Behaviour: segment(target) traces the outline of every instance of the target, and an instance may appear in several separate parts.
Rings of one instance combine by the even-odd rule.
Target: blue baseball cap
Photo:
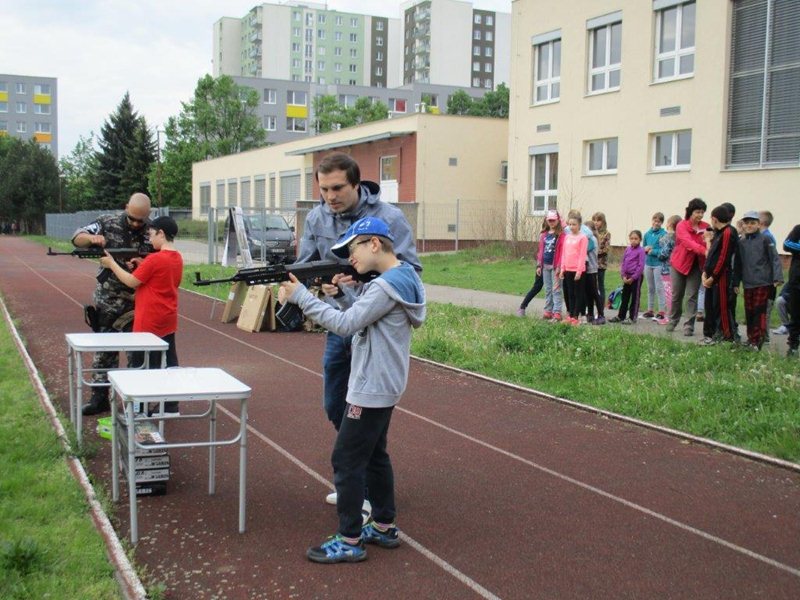
[[[394,241],[388,226],[384,221],[376,217],[365,217],[353,223],[339,239],[339,240],[331,249],[334,254],[341,258],[349,258],[349,244],[356,238],[360,236],[378,236]]]

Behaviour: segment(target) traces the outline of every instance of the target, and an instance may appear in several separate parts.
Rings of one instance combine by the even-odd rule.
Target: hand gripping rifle
[[[216,283],[243,282],[248,286],[266,284],[272,284],[288,280],[291,272],[299,281],[319,280],[330,282],[333,276],[339,273],[344,273],[359,281],[365,282],[375,278],[378,274],[372,271],[361,276],[352,266],[329,260],[300,263],[271,265],[264,267],[247,268],[241,269],[231,277],[218,279],[203,280],[199,272],[195,272],[196,278],[193,285],[202,286]],[[302,313],[296,305],[286,303],[276,312],[275,317],[284,329],[288,331],[296,330],[302,323]]]
[[[146,250],[140,250],[133,248],[105,248],[98,246],[91,246],[87,248],[76,248],[70,252],[63,252],[53,251],[51,247],[48,247],[47,255],[51,256],[60,255],[68,255],[75,256],[82,259],[87,259],[91,258],[98,259],[104,256],[106,251],[117,261],[128,261],[134,258],[143,258],[151,253]],[[112,273],[110,269],[104,268],[97,276],[98,283],[104,283]]]

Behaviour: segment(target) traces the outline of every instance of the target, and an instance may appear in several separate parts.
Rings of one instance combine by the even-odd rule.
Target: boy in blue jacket
[[[307,555],[310,561],[322,563],[357,562],[367,558],[365,542],[395,549],[400,543],[399,532],[395,524],[396,514],[392,465],[387,450],[387,436],[393,409],[406,387],[410,358],[411,331],[422,324],[426,315],[424,287],[412,265],[399,260],[394,252],[392,235],[387,224],[377,217],[365,217],[353,223],[331,250],[336,256],[347,259],[359,275],[377,271],[378,277],[364,285],[360,295],[349,305],[349,295],[341,293],[341,288],[353,284],[353,278],[342,273],[333,277],[332,284],[323,287],[324,292],[338,301],[341,311],[314,297],[292,274],[290,281],[281,283],[280,301],[297,304],[307,317],[340,336],[353,335],[351,369],[348,383],[347,406],[337,437],[332,456],[339,522],[338,531],[319,546],[308,548]],[[373,518],[364,525],[361,514],[365,485],[369,489]]]

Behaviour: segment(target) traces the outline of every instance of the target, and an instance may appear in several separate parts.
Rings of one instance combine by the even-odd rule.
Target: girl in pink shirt
[[[563,287],[569,312],[568,323],[575,325],[579,324],[578,316],[585,310],[585,295],[582,283],[580,280],[586,269],[588,238],[581,233],[581,218],[577,216],[571,216],[568,221],[568,226],[563,244],[560,276],[563,281]]]

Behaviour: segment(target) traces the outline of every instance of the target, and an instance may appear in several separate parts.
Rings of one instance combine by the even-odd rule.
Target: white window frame
[[[51,123],[47,122],[36,122],[35,125],[35,130],[34,128],[35,133],[41,133],[52,134],[52,127]]]
[[[357,49],[355,48],[350,48],[350,57],[353,58],[357,58]]]
[[[342,35],[343,35],[341,31],[338,31],[334,32],[334,40],[337,41],[342,41]]]
[[[277,117],[273,115],[264,115],[264,129],[267,131],[277,131]]]
[[[34,104],[34,113],[42,115],[51,115],[51,105],[47,104]]]
[[[384,38],[381,36],[376,36],[376,46],[381,47],[384,45]]]
[[[358,18],[356,17],[352,17],[350,20],[350,24],[352,28],[357,28],[358,26]]]
[[[691,170],[691,147],[692,129],[680,130],[653,133],[651,136],[651,168],[653,172],[663,172],[686,171]],[[669,160],[671,164],[657,165],[657,155],[658,139],[669,137],[671,146]],[[685,135],[689,135],[689,163],[678,163],[678,140],[680,135]]]
[[[324,29],[318,29],[317,32],[317,38],[321,40],[327,39],[326,38],[326,30]]]
[[[357,43],[357,33],[350,33],[349,36],[349,41],[353,43]]]
[[[493,26],[493,16],[491,15],[487,15],[486,18],[485,25],[488,26]]]
[[[490,31],[486,31],[485,36],[485,41],[489,42],[493,41],[493,33]]]
[[[326,67],[325,66],[325,61],[323,60],[318,60],[317,63],[317,70],[322,71],[324,71]]]
[[[477,24],[482,24],[482,16],[479,14],[475,14],[474,17],[474,23]]]
[[[301,37],[301,28],[297,27],[294,27],[292,31],[294,37]]]
[[[27,93],[25,85],[23,82],[17,82],[15,85],[15,90],[16,94],[22,95],[26,95]]]
[[[18,121],[17,123],[16,132],[19,133],[27,133],[27,123],[23,121]]]
[[[535,45],[533,55],[534,59],[533,66],[533,90],[532,105],[541,105],[560,101],[560,95],[561,37]],[[548,52],[547,69],[547,77],[540,77],[539,68],[539,62],[540,54],[546,46]],[[559,47],[558,75],[553,77],[554,67],[554,48],[557,43]],[[539,88],[545,89],[547,93],[541,100],[537,99]]]
[[[307,133],[307,119],[305,118],[287,117],[287,123],[286,130],[290,132],[294,132]]]
[[[398,113],[406,113],[407,109],[408,103],[407,99],[401,98],[390,98],[390,107],[391,112]],[[403,110],[398,110],[397,105],[398,107],[398,102],[404,103]]]
[[[300,90],[287,90],[287,105],[296,106],[307,106],[307,92]],[[297,97],[301,95],[302,99],[302,102],[299,101]]]
[[[384,22],[382,21],[377,21],[376,24],[376,30],[379,31],[384,31]]]
[[[541,152],[535,151],[530,153],[530,163],[529,167],[530,185],[530,195],[529,214],[532,216],[543,216],[548,210],[557,209],[558,195],[558,148],[553,151]],[[544,186],[540,189],[536,189],[536,165],[539,160],[545,161]],[[555,169],[555,188],[550,187],[552,178],[552,169]],[[536,202],[536,198],[542,198],[542,205],[537,207]]]
[[[292,42],[292,52],[300,52],[301,50],[301,46],[299,42]]]
[[[493,55],[493,49],[491,46],[487,46],[484,50],[484,56],[487,57],[492,57]]]
[[[611,23],[594,28],[589,31],[589,40],[587,90],[587,95],[593,95],[611,92],[619,90],[621,86],[621,60],[622,56],[621,41],[621,32],[622,20]],[[600,30],[605,30],[606,35],[604,51],[603,64],[598,67],[593,67],[594,59],[594,54],[595,38]],[[611,38],[612,28],[618,25],[620,26],[620,61],[616,63],[611,63]],[[599,75],[603,75],[604,85],[596,90],[592,90],[592,83],[593,77]],[[619,72],[619,83],[613,87],[610,83],[611,72]]]
[[[389,181],[395,182],[399,180],[399,156],[395,154],[396,155],[385,155],[380,157],[380,182]],[[385,163],[391,163],[395,172],[396,178],[394,179],[389,179],[385,177]]]
[[[590,140],[585,143],[585,173],[590,176],[599,175],[617,174],[618,170],[619,149],[618,138],[608,138],[604,139]],[[596,147],[600,150],[601,164],[599,169],[592,169],[591,159],[592,147]],[[611,155],[610,149],[613,145],[613,160],[614,166],[609,166]]]
[[[5,120],[0,120],[0,132],[8,133],[8,122]]]
[[[34,84],[34,94],[39,95],[44,95],[51,96],[51,88],[50,84]],[[48,91],[43,91],[46,89]]]
[[[24,102],[16,102],[15,110],[16,114],[27,114],[27,104]]]
[[[696,6],[696,2],[692,1],[668,7],[657,11],[656,16],[655,45],[655,54],[653,76],[654,82],[663,82],[694,77],[694,58],[692,71],[683,74],[679,73],[681,58],[689,56],[694,57],[696,48],[696,11],[695,15],[695,39],[690,47],[680,47],[683,35],[684,9],[687,5],[692,4]],[[664,12],[676,9],[675,40],[675,49],[667,51],[661,51],[660,44]],[[668,60],[673,60],[673,69],[671,74],[659,77],[659,64]]]
[[[264,104],[277,104],[277,90],[269,88],[264,88],[264,99],[265,97]]]
[[[481,87],[481,81],[479,77],[473,77],[472,83],[472,87]]]
[[[335,47],[334,50],[334,55],[337,56],[342,56],[342,48],[340,47]]]
[[[336,16],[335,19],[335,25],[338,26],[342,26],[343,24],[343,17],[341,16]]]
[[[480,56],[481,54],[481,48],[478,46],[474,46],[473,49],[473,56]]]

